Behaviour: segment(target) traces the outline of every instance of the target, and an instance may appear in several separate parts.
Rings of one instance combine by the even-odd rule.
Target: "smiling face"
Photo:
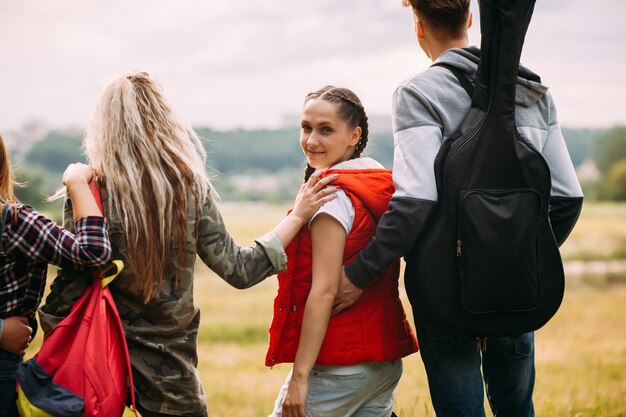
[[[302,112],[301,123],[300,143],[309,165],[314,168],[327,168],[346,160],[353,154],[361,135],[361,127],[352,127],[339,116],[339,105],[319,98],[314,98],[307,101]]]

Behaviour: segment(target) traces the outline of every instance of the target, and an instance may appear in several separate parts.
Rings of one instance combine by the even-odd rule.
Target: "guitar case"
[[[515,119],[515,97],[519,63],[524,39],[534,9],[534,0],[480,0],[481,31],[481,55],[473,91],[471,108],[456,133],[444,142],[435,161],[435,173],[439,198],[438,203],[425,227],[424,238],[418,240],[407,262],[407,276],[416,276],[417,311],[455,333],[480,337],[509,336],[539,329],[556,313],[562,301],[564,290],[564,274],[559,251],[549,220],[549,202],[551,187],[550,169],[542,156],[517,130]]]

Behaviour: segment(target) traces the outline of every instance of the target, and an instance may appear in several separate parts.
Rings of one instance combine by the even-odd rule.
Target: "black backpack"
[[[439,200],[424,230],[424,239],[419,239],[407,262],[407,276],[417,276],[417,311],[454,332],[478,337],[515,335],[540,328],[555,314],[561,303],[564,291],[564,273],[558,247],[549,220],[549,203],[551,187],[550,170],[542,155],[523,137],[517,132],[515,120],[515,94],[519,63],[524,38],[534,7],[534,0],[482,0],[480,4],[481,26],[481,53],[476,80],[473,88],[471,108],[456,133],[444,142],[435,161],[435,172]],[[457,77],[467,90],[470,82],[456,73]]]

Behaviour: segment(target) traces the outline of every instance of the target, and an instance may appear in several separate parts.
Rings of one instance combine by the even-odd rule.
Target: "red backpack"
[[[108,267],[93,274],[93,283],[73,305],[68,316],[64,319],[46,336],[38,353],[32,358],[20,365],[17,373],[18,385],[18,408],[22,417],[58,416],[69,417],[114,417],[138,415],[135,410],[134,386],[128,350],[122,325],[114,300],[107,286],[123,268],[122,261],[113,261]],[[92,190],[101,208],[100,196],[96,186],[92,185]],[[132,409],[127,407],[127,396],[130,391]]]

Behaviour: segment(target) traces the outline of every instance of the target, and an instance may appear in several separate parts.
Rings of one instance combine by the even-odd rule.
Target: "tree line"
[[[292,199],[302,180],[305,162],[299,143],[299,130],[295,128],[267,130],[242,130],[218,131],[202,127],[196,129],[207,151],[207,168],[223,200],[258,200],[284,202]],[[626,126],[618,126],[610,129],[564,129],[563,133],[574,164],[578,168],[592,166],[591,173],[578,171],[586,196],[591,199],[626,201]],[[16,171],[17,180],[29,186],[17,190],[18,198],[27,203],[40,207],[45,196],[53,193],[61,184],[61,173],[70,162],[85,161],[81,148],[81,136],[75,132],[51,131],[25,151],[16,153],[21,156]],[[393,156],[393,143],[391,133],[382,133],[373,135],[366,151],[388,168],[392,168]]]

